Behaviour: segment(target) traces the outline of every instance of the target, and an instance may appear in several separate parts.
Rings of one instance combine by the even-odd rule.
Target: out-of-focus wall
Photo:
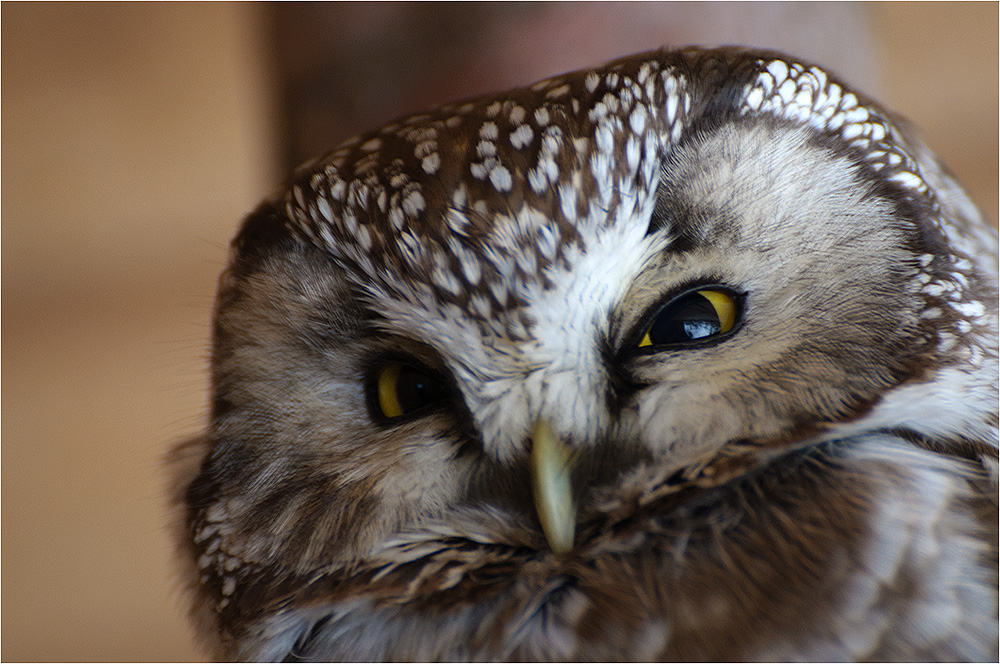
[[[166,531],[163,456],[169,440],[196,432],[204,418],[208,322],[215,281],[236,223],[276,182],[273,97],[268,76],[267,34],[259,6],[247,4],[185,3],[3,3],[2,12],[2,437],[2,652],[4,660],[185,660],[198,658],[171,575],[171,550]]]
[[[185,660],[204,656],[194,647],[171,571],[162,457],[172,440],[197,432],[204,419],[208,326],[214,283],[239,219],[281,179],[273,52],[269,49],[272,9],[254,4],[2,4],[2,291],[3,355],[2,462],[3,658],[10,660]],[[928,141],[972,187],[988,214],[997,219],[997,4],[890,4],[833,7],[867,42],[856,47],[875,59],[863,85],[922,124]],[[545,61],[561,69],[592,64],[596,51],[565,54],[587,35],[574,23],[565,35],[549,10],[525,12],[517,5],[491,39],[516,53],[503,77],[516,84],[548,73],[529,49],[547,35]],[[371,31],[372,39],[408,28],[398,16],[405,4],[344,7],[344,11],[381,13],[386,31]],[[717,7],[688,4],[662,8],[716,28],[728,15]],[[829,42],[829,25],[801,20],[795,39]],[[442,101],[456,88],[442,86],[419,103]],[[789,4],[784,10],[804,17],[817,9]],[[455,31],[470,29],[458,11],[450,26]],[[750,27],[730,19],[725,36]],[[758,24],[779,36],[787,24]],[[574,13],[570,4],[551,11]],[[599,48],[613,49],[603,35]],[[692,41],[673,35],[663,41]]]
[[[879,97],[888,107],[907,116],[919,129],[924,141],[951,168],[995,226],[1000,220],[1000,197],[998,193],[998,170],[1000,163],[998,118],[1000,67],[998,36],[1000,21],[1000,5],[994,2],[877,2],[864,5],[880,43],[886,73]]]

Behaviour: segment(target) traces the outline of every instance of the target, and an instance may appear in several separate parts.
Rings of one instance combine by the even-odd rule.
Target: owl
[[[690,48],[642,54],[514,90],[439,107],[361,135],[295,172],[288,184],[245,219],[220,280],[213,327],[210,422],[205,434],[175,450],[179,547],[199,632],[215,656],[229,660],[828,660],[983,660],[998,656],[998,391],[997,236],[949,173],[903,122],[818,67],[772,51]]]

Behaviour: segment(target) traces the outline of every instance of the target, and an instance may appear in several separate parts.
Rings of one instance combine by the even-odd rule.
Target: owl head
[[[230,263],[220,280],[213,332],[211,421],[182,486],[184,549],[204,624],[228,657],[277,658],[299,646],[316,625],[344,624],[328,643],[369,643],[346,627],[359,608],[391,606],[408,618],[391,633],[413,645],[427,642],[416,613],[493,607],[503,598],[497,579],[519,577],[534,563],[543,581],[638,552],[667,551],[683,568],[685,554],[664,534],[739,518],[734,499],[767,474],[848,442],[886,433],[921,449],[953,446],[965,458],[995,457],[997,416],[996,237],[960,188],[906,126],[820,69],[778,54],[735,49],[687,50],[639,55],[504,93],[440,107],[357,137],[297,171],[290,183],[250,214],[232,245]],[[540,656],[576,651],[413,648],[413,658]],[[440,618],[434,639],[471,639]],[[361,648],[334,652],[393,656]]]

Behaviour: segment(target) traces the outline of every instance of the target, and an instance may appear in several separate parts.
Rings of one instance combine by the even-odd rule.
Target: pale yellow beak
[[[530,466],[535,506],[546,538],[552,550],[557,553],[565,552],[573,547],[576,517],[576,510],[573,500],[570,474],[571,466],[570,452],[566,445],[556,436],[551,427],[545,420],[541,419],[536,422],[531,435],[532,443]]]

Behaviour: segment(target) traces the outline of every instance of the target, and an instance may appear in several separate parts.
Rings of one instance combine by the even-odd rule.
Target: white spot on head
[[[573,187],[564,185],[559,187],[561,210],[564,218],[570,223],[574,223],[577,218],[577,207],[576,203],[577,197],[577,192]]]
[[[782,84],[788,76],[788,68],[784,61],[776,60],[769,63],[766,68],[773,78],[776,84]]]
[[[791,79],[786,79],[779,87],[777,91],[778,96],[781,98],[782,104],[786,106],[792,103],[794,99],[797,90],[795,82]]]
[[[614,136],[611,129],[607,123],[602,123],[598,128],[595,134],[595,139],[598,151],[609,155],[614,151]]]
[[[459,209],[450,206],[445,212],[444,217],[446,223],[451,230],[458,234],[464,235],[466,229],[471,222],[467,216]]]
[[[635,136],[629,136],[626,145],[626,162],[630,171],[636,171],[638,167],[640,157],[639,150],[639,142]]]
[[[490,171],[490,180],[496,190],[500,192],[504,192],[509,191],[512,187],[512,180],[510,172],[504,166],[497,166]]]
[[[487,121],[482,124],[480,128],[479,134],[482,139],[495,140],[498,136],[498,127],[496,123],[491,121]]]
[[[435,152],[422,159],[421,166],[425,173],[432,175],[436,173],[439,169],[441,164],[441,160],[439,154]]]
[[[534,137],[534,133],[530,125],[526,124],[522,124],[515,131],[511,133],[509,138],[511,144],[514,148],[519,150],[528,145]]]
[[[334,223],[334,218],[332,208],[326,198],[320,197],[317,202],[318,211],[325,221],[329,223]]]
[[[549,156],[539,161],[539,167],[544,169],[548,178],[549,182],[554,183],[559,180],[559,168],[555,160]]]
[[[398,230],[402,230],[404,223],[404,215],[402,210],[395,205],[389,209],[389,220],[393,227],[394,227]]]
[[[924,319],[931,320],[938,318],[942,315],[942,311],[937,308],[930,308],[920,313],[920,318]]]
[[[460,208],[466,206],[468,199],[468,192],[464,183],[460,183],[452,193],[451,202],[452,206],[458,207]]]
[[[923,180],[912,173],[903,171],[891,175],[888,179],[899,183],[907,187],[919,190],[923,188],[924,185]]]
[[[497,151],[496,144],[488,140],[482,140],[477,145],[476,152],[478,157],[482,158],[496,155]]]
[[[972,263],[968,259],[964,258],[960,258],[954,262],[953,267],[956,270],[968,270],[972,268]],[[923,265],[923,257],[921,257],[921,262]]]
[[[635,134],[640,135],[645,131],[647,114],[644,106],[638,104],[629,116],[629,123],[632,130]]]
[[[426,209],[426,204],[422,194],[418,191],[412,191],[403,199],[402,206],[404,211],[411,216],[415,216]]]
[[[612,181],[612,165],[610,157],[607,153],[601,152],[596,152],[591,156],[590,163],[591,173],[598,188],[597,199],[604,205],[609,204],[613,190]]]
[[[544,171],[540,165],[527,171],[527,177],[529,185],[534,192],[539,195],[543,195],[548,190],[548,181]]]
[[[763,90],[757,86],[756,88],[752,88],[746,96],[745,103],[751,110],[759,110],[760,107],[763,100]],[[675,106],[676,108],[676,101]]]
[[[369,252],[372,247],[372,241],[371,234],[367,226],[362,225],[359,226],[355,235],[359,245],[365,252]]]
[[[588,112],[588,118],[592,123],[596,123],[606,117],[608,111],[606,105],[602,102],[597,102]]]
[[[570,88],[568,84],[563,84],[551,89],[545,93],[545,97],[548,99],[556,99],[560,98],[564,96],[568,93]]]
[[[665,105],[667,126],[672,126],[675,121],[677,113],[679,99],[674,93],[667,96]]]
[[[843,128],[841,135],[846,140],[851,140],[863,134],[864,126],[857,124],[849,124]]]
[[[806,110],[811,111],[813,99],[813,88],[810,86],[803,86],[797,93],[794,100],[794,103]]]
[[[437,140],[423,140],[416,144],[414,148],[414,156],[418,158],[422,158],[436,151],[437,147]]]
[[[451,270],[447,256],[441,250],[433,250],[434,267],[431,271],[431,278],[433,283],[440,288],[456,296],[461,290],[461,285]]]
[[[859,106],[845,112],[845,121],[851,123],[863,123],[869,120],[870,114],[864,107]]]
[[[975,318],[984,315],[985,311],[984,307],[979,301],[969,301],[971,302],[960,303],[953,305],[954,309],[963,316],[970,318]]]
[[[458,262],[467,283],[473,286],[477,285],[480,279],[481,273],[480,263],[474,254],[466,249],[454,238],[449,238],[448,243],[449,249]]]
[[[228,519],[228,512],[223,502],[219,501],[214,503],[208,507],[204,514],[205,520],[210,523],[215,523],[222,522]]]
[[[940,284],[936,282],[926,285],[922,290],[922,292],[933,297],[939,297],[945,292],[945,288]]]
[[[478,180],[483,180],[487,177],[488,173],[486,166],[480,163],[474,163],[470,165],[470,172],[473,177]]]

